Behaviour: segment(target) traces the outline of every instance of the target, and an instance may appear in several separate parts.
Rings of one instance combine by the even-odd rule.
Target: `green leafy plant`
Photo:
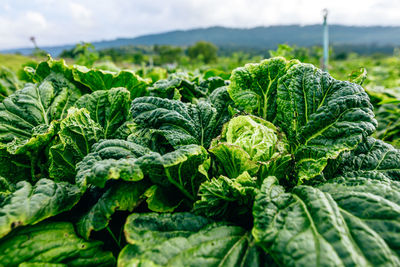
[[[352,82],[337,80],[312,65],[277,57],[235,69],[228,81],[216,77],[176,74],[153,83],[128,70],[113,72],[79,66],[69,66],[62,60],[49,59],[25,70],[30,82],[22,89],[8,92],[0,104],[0,241],[0,266],[145,266],[400,266],[400,151],[384,141],[372,137],[377,127],[370,98],[361,85],[366,75],[362,69],[351,76]]]

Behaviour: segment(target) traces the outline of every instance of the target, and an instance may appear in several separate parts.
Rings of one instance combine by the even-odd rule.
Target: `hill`
[[[285,43],[292,45],[307,46],[320,45],[322,38],[322,25],[310,25],[306,26],[292,25],[282,26],[259,27],[244,29],[220,27],[201,28],[189,30],[179,30],[162,33],[145,35],[132,38],[120,38],[113,40],[92,42],[97,49],[116,47],[131,45],[142,45],[165,44],[181,46],[185,46],[190,45],[200,40],[204,40],[209,41],[221,47],[236,48],[265,49],[274,49],[278,44]],[[332,45],[349,45],[400,46],[400,27],[378,26],[370,26],[366,27],[337,25],[331,25],[329,29],[330,33],[330,40]],[[65,49],[71,49],[74,45],[44,47],[42,48],[54,56],[58,55]],[[24,54],[28,54],[32,52],[32,48],[23,48],[0,51],[4,53],[13,53],[18,52]]]

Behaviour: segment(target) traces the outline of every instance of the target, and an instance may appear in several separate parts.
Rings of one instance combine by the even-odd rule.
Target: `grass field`
[[[38,61],[38,59],[33,57],[29,57],[21,55],[9,54],[0,54],[0,65],[10,69],[14,71],[16,71],[20,69],[22,65],[32,61]]]

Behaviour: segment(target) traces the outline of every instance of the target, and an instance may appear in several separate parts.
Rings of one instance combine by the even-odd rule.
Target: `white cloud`
[[[47,22],[44,16],[38,12],[32,11],[27,11],[23,16],[25,22],[24,25],[26,27],[33,28],[39,30],[41,30],[46,29],[47,25]]]
[[[85,27],[89,27],[93,26],[92,13],[92,11],[80,4],[72,2],[69,2],[68,5],[69,5],[69,9],[73,18],[80,26]]]
[[[3,7],[0,11],[0,49],[15,47],[29,46],[28,36],[36,35],[39,45],[55,45],[107,39],[113,39],[119,37],[132,37],[149,33],[156,33],[170,30],[219,25],[233,27],[249,27],[285,24],[314,24],[322,22],[322,9],[326,7],[329,11],[328,23],[355,25],[400,25],[400,0],[244,0],[139,0],[80,0],[2,0]]]
[[[9,11],[11,10],[11,6],[7,3],[4,3],[3,6],[4,11],[8,12]]]
[[[23,46],[29,46],[31,45],[29,40],[30,36],[39,36],[46,32],[48,24],[45,18],[41,13],[34,11],[26,11],[15,17],[12,18],[8,17],[4,17],[0,16],[0,34],[1,38],[0,47],[10,47],[18,45]]]

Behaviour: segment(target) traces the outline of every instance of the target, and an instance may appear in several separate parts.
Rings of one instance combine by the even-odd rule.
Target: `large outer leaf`
[[[117,73],[107,71],[91,69],[81,66],[76,66],[72,69],[74,80],[88,87],[93,91],[102,90],[106,90],[117,87],[123,87],[127,89],[130,93],[131,99],[145,95],[146,91],[145,90],[148,85],[148,82],[135,74],[134,72],[130,71],[121,71]]]
[[[31,82],[39,83],[46,79],[48,76],[56,74],[59,76],[62,76],[69,81],[72,82],[73,78],[72,71],[70,67],[66,65],[64,59],[56,60],[52,59],[48,54],[48,59],[41,62],[34,68],[28,66],[24,68],[25,74],[29,77]]]
[[[98,241],[94,241],[88,242],[76,236],[73,225],[66,222],[44,222],[37,225],[23,228],[17,230],[10,235],[4,238],[0,242],[0,265],[13,267],[23,263],[40,263],[45,267],[44,263],[62,263],[69,267],[90,266],[102,267],[109,266],[114,266],[115,260],[111,252],[106,252],[101,249],[102,243]]]
[[[150,246],[158,242],[162,242],[174,237],[187,237],[203,228],[212,221],[204,217],[195,215],[187,212],[183,212],[181,213],[167,213],[163,214],[153,213],[146,213],[142,214],[138,213],[131,214],[128,218],[124,228],[125,235],[127,242],[132,244],[137,243],[141,243],[145,246]]]
[[[93,148],[93,152],[86,156],[77,166],[76,182],[84,188],[87,183],[95,185],[100,187],[104,187],[106,182],[111,179],[121,179],[127,181],[140,181],[147,175],[152,182],[161,186],[174,188],[178,189],[190,199],[194,200],[200,183],[204,180],[198,171],[199,166],[207,159],[208,155],[206,151],[202,146],[192,145],[183,146],[172,152],[163,155],[153,152],[141,146],[131,142],[120,140],[107,140],[97,143]]]
[[[287,61],[282,58],[273,58],[257,64],[249,64],[242,68],[236,69],[232,74],[229,92],[236,104],[247,111],[273,122],[277,126],[287,135],[295,161],[298,184],[321,174],[330,159],[335,159],[341,152],[352,150],[366,137],[374,132],[376,124],[368,96],[363,88],[357,84],[335,80],[327,73],[321,71],[310,64],[301,64],[296,61]]]
[[[174,214],[157,215],[151,214],[138,215],[136,214],[130,216],[125,227],[125,232],[129,243],[133,244],[125,247],[119,256],[118,263],[119,266],[141,266],[141,264],[148,266],[259,266],[259,253],[254,245],[251,237],[247,231],[240,227],[223,224],[207,224],[207,220],[192,215],[188,213],[176,213]]]
[[[362,87],[356,84],[335,80],[327,73],[323,72],[309,64],[297,64],[289,69],[286,75],[281,78],[279,82],[277,97],[278,113],[275,122],[287,135],[296,159],[296,168],[300,182],[318,176],[326,166],[328,159],[335,159],[341,152],[354,149],[363,138],[373,133],[376,123],[369,98]]]
[[[76,204],[80,198],[81,194],[77,186],[66,183],[56,183],[47,179],[41,179],[33,186],[27,182],[22,181],[17,184],[15,191],[8,195],[0,204],[0,238],[9,233],[13,228],[24,225],[35,224],[47,218],[68,210]]]
[[[256,198],[253,213],[255,219],[254,223],[253,234],[256,240],[266,251],[270,253],[278,264],[289,266],[399,266],[400,230],[400,183],[383,178],[370,179],[366,178],[337,178],[316,188],[305,186],[296,186],[291,193],[286,193],[275,177],[268,177],[264,182],[260,192]]]
[[[114,133],[115,135],[117,130],[128,118],[129,111],[130,105],[130,92],[123,88],[113,88],[109,90],[96,91],[91,94],[85,95],[80,98],[75,104],[78,108],[84,108],[88,110],[92,119],[103,127],[104,131],[104,138],[108,139],[110,138],[114,138]]]
[[[128,181],[137,181],[143,179],[144,175],[140,167],[140,164],[137,159],[150,152],[150,150],[134,143],[121,140],[103,140],[93,146],[91,153],[84,157],[82,161],[77,164],[77,168],[76,183],[84,189],[87,184],[93,184],[102,187],[104,187],[107,180],[112,179],[120,179]]]
[[[91,231],[98,231],[106,228],[112,216],[116,210],[131,211],[140,204],[143,198],[143,194],[148,187],[148,183],[138,182],[134,183],[130,182],[122,182],[122,181],[112,185],[103,195],[102,195],[94,206],[81,218],[77,224],[77,232],[86,239],[89,238]]]
[[[359,144],[357,148],[351,151],[342,153],[335,161],[331,161],[327,168],[325,175],[327,177],[343,176],[350,177],[359,177],[357,176],[373,177],[384,176],[390,179],[400,181],[400,151],[389,144],[371,137],[369,137]]]
[[[68,112],[68,116],[60,122],[60,130],[58,134],[60,142],[50,148],[50,162],[49,173],[50,177],[57,181],[65,181],[74,182],[76,173],[75,169],[75,165],[83,159],[90,151],[93,144],[102,139],[104,135],[103,130],[100,125],[91,119],[87,110],[83,108],[79,110],[75,108],[71,108]]]
[[[208,148],[212,139],[218,135],[221,126],[224,121],[219,119],[222,113],[220,112],[208,102],[202,101],[195,105],[173,100],[164,99],[155,97],[143,97],[135,99],[132,103],[131,112],[135,123],[142,129],[150,130],[156,133],[163,135],[171,145],[175,148],[182,145],[195,144],[201,145]]]
[[[61,76],[55,75],[51,75],[39,85],[28,84],[22,89],[5,99],[0,105],[0,142],[3,146],[7,146],[9,152],[15,154],[25,153],[27,151],[36,151],[48,143],[55,134],[55,124],[51,121],[61,119],[67,115],[67,110],[76,100],[80,94],[74,86],[67,81]]]
[[[233,71],[230,79],[231,83],[228,90],[231,97],[239,107],[243,108],[244,110],[269,121],[273,121],[276,115],[277,109],[277,104],[276,100],[277,96],[277,88],[279,79],[285,74],[288,68],[300,62],[296,60],[288,61],[281,57],[264,60],[258,64],[246,64],[244,67],[238,68]]]
[[[400,183],[378,175],[372,179],[369,174],[368,177],[339,177],[317,187],[324,192],[329,193],[336,202],[342,214],[350,228],[354,229],[353,237],[355,241],[368,256],[381,260],[392,255],[397,255],[395,262],[399,265],[400,249]]]
[[[140,160],[142,168],[147,175],[148,175],[152,182],[161,186],[177,189],[189,199],[193,201],[195,200],[199,186],[205,179],[203,174],[199,172],[199,167],[208,159],[208,153],[202,146],[194,145],[187,145],[180,147],[176,150],[163,155],[156,153],[152,153],[141,158]]]

